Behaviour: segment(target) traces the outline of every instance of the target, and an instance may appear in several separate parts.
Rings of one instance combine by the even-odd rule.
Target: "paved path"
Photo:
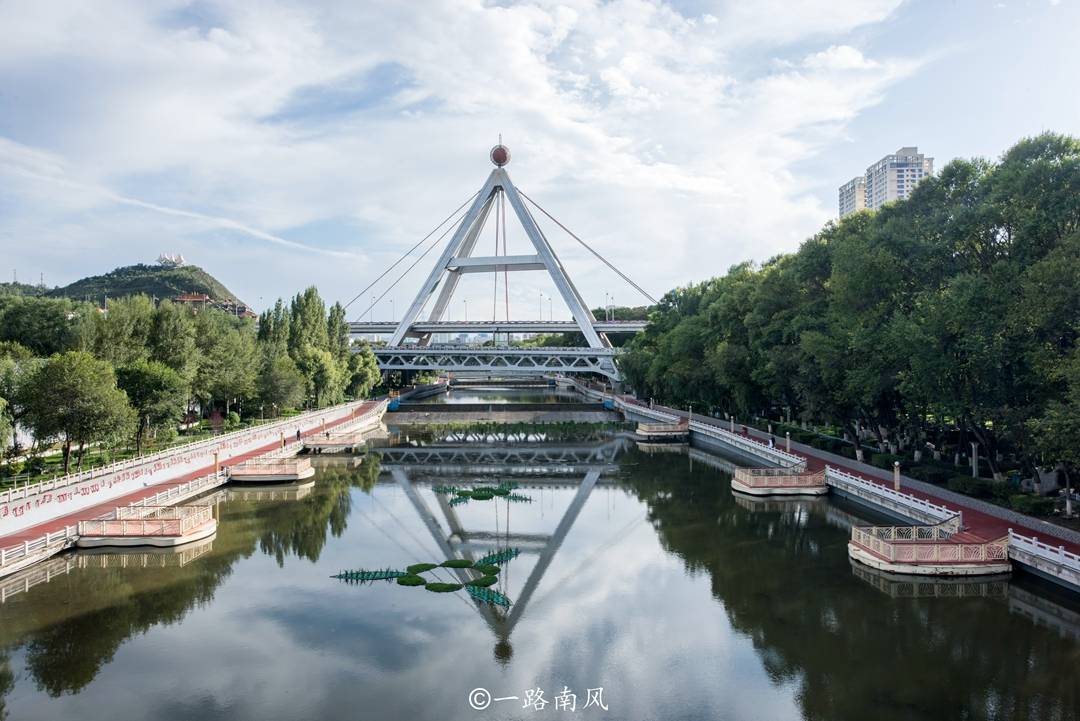
[[[209,474],[214,471],[213,463],[205,467],[166,481],[147,486],[137,491],[85,509],[0,537],[0,548],[6,548],[37,539],[44,535],[76,524],[80,521],[93,519],[112,512],[115,508],[133,503],[189,481]],[[365,403],[357,408],[352,415],[327,423],[325,427],[319,427],[300,435],[306,437],[324,434],[325,429],[349,423],[379,403],[373,400]],[[281,448],[280,441],[273,441],[265,445],[243,454],[230,458],[224,465],[233,465]],[[287,441],[296,437],[286,435]]]

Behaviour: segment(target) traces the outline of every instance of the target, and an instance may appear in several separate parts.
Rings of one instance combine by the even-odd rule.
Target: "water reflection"
[[[646,452],[612,434],[589,442],[456,443],[423,436],[361,459],[322,457],[313,488],[228,489],[217,496],[220,524],[213,543],[176,556],[80,553],[55,560],[44,581],[6,596],[0,612],[0,716],[30,720],[72,717],[282,719],[380,718],[476,719],[464,696],[477,685],[510,695],[538,685],[549,690],[604,685],[613,718],[850,719],[1068,719],[1079,717],[1077,668],[1080,619],[1075,603],[1023,578],[921,586],[851,568],[845,549],[849,524],[876,520],[860,509],[827,499],[751,499],[731,495],[726,461],[697,450]],[[388,585],[349,587],[328,578],[336,570],[480,556],[504,547],[519,547],[524,554],[504,569],[499,588],[515,601],[507,611],[475,602],[463,593],[446,595]],[[513,478],[534,503],[479,502],[453,507],[433,485],[489,483]],[[489,718],[517,718],[518,709],[492,709]]]

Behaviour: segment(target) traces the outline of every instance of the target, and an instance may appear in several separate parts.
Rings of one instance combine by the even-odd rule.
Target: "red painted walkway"
[[[1009,528],[1024,536],[1038,536],[1042,541],[1055,546],[1062,546],[1069,552],[1080,553],[1080,545],[1050,536],[1046,527],[1038,524],[1022,524],[1005,520],[976,509],[941,497],[933,493],[921,491],[906,485],[901,481],[901,490],[906,493],[962,513],[963,529],[984,541],[996,540],[1008,534]],[[826,460],[807,451],[800,451],[793,448],[791,453],[806,459],[808,470],[815,471],[824,469],[826,465],[851,474],[863,480],[892,489],[892,482],[868,475],[853,465],[831,460]],[[706,417],[696,416],[695,420],[725,429],[720,421]],[[758,440],[752,433],[740,434]]]
[[[214,472],[214,466],[211,464],[203,468],[173,479],[148,486],[126,495],[22,530],[5,536],[0,536],[0,548],[6,548],[37,539],[48,533],[60,530],[67,526],[74,525],[80,521],[93,519],[109,513],[119,506],[124,506],[155,495],[160,492]],[[351,421],[374,407],[379,402],[372,400],[360,406],[350,415],[336,421],[328,422],[325,427],[319,427],[300,435],[306,437],[323,434],[326,428],[338,426]],[[228,459],[223,465],[232,465],[264,454],[280,448],[280,441],[274,441],[249,452]],[[295,436],[286,435],[286,440],[293,440]]]

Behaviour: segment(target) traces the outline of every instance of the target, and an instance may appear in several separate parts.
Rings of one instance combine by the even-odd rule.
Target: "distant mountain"
[[[119,268],[103,275],[87,277],[66,286],[46,291],[46,295],[57,297],[68,297],[75,300],[90,300],[101,305],[106,297],[113,298],[141,294],[155,297],[159,300],[170,299],[183,294],[206,294],[217,304],[243,303],[237,296],[206,271],[194,265],[175,266],[138,264]]]

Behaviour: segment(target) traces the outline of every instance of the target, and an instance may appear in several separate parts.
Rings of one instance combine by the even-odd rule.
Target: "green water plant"
[[[480,559],[473,564],[476,567],[487,565],[492,565],[505,563],[516,558],[520,554],[520,550],[516,548],[507,548],[488,555]]]
[[[408,566],[406,570],[409,574],[413,575],[426,572],[438,567],[438,564],[432,563],[419,563]]]
[[[467,592],[476,600],[494,605],[505,607],[509,607],[511,604],[510,600],[506,596],[499,592],[489,588],[473,586],[467,586]]]
[[[521,502],[530,503],[534,500],[531,497],[518,494],[511,493],[507,496],[507,500],[514,502]]]
[[[473,563],[470,561],[463,559],[450,559],[440,564],[442,567],[449,568],[457,568],[459,569],[472,567]]]
[[[455,496],[454,498],[450,499],[449,504],[452,507],[466,504],[472,499],[468,496]]]
[[[432,491],[437,494],[445,495],[450,494],[454,494],[459,490],[458,487],[450,485],[438,485],[432,487]]]
[[[330,577],[351,582],[367,582],[383,580],[390,580],[404,576],[409,575],[405,572],[398,570],[391,569],[371,570],[358,569],[356,570],[346,570]]]
[[[398,585],[411,587],[427,585],[427,580],[421,576],[411,574],[398,577],[396,581]]]
[[[471,499],[479,501],[484,501],[493,499],[495,495],[495,491],[493,489],[482,488],[478,489],[473,489],[471,493]]]
[[[495,584],[498,580],[497,576],[490,575],[486,575],[481,577],[469,580],[464,585],[468,587],[487,587]]]
[[[437,582],[435,583],[429,583],[425,586],[427,590],[438,593],[445,593],[454,592],[462,589],[463,588],[462,584]]]
[[[500,566],[493,564],[483,564],[477,563],[472,566],[476,570],[487,576],[497,575],[501,570]]]

